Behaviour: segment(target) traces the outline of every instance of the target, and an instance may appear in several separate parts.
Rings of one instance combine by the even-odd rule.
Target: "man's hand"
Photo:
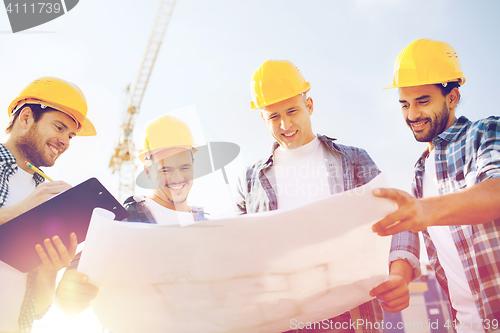
[[[389,274],[388,280],[384,282],[370,291],[370,296],[375,297],[382,301],[382,308],[387,311],[392,313],[399,312],[408,307],[410,299],[409,290],[407,285],[405,281],[401,276]]]
[[[27,211],[43,203],[48,200],[54,196],[71,188],[72,186],[63,181],[54,181],[50,182],[46,182],[39,185],[37,187],[23,202]]]
[[[44,245],[46,250],[39,244],[36,245],[36,250],[42,262],[38,269],[39,278],[48,280],[54,278],[57,274],[58,271],[64,267],[68,267],[71,261],[75,257],[76,248],[78,244],[76,233],[70,233],[70,247],[67,249],[58,236],[53,236],[52,241],[48,238],[44,240]]]
[[[74,258],[77,245],[77,238],[75,234],[71,232],[70,239],[70,245],[68,250],[57,235],[51,238],[53,240],[47,239],[44,240],[45,251],[43,247],[39,244],[36,245],[36,250],[43,263],[38,267],[38,272],[35,283],[36,305],[35,303],[36,314],[41,313],[49,307],[53,299],[55,291],[55,282],[57,273],[61,268],[69,266],[71,260]]]
[[[376,297],[383,302],[382,305],[383,309],[392,313],[401,311],[409,306],[410,297],[408,285],[414,277],[413,268],[406,260],[399,259],[392,262],[390,266],[390,271],[388,280],[384,282],[370,291],[370,296]]]
[[[379,221],[372,226],[372,230],[382,236],[393,235],[406,230],[410,230],[416,233],[425,229],[432,224],[432,222],[439,218],[436,213],[433,206],[427,201],[414,198],[409,194],[401,190],[393,189],[375,189],[373,192],[374,196],[389,199],[395,202],[398,206],[398,210],[395,212],[388,215],[383,219]]]
[[[1,225],[24,213],[41,204],[48,200],[54,196],[71,188],[72,186],[62,181],[52,181],[54,182],[43,183],[38,186],[27,198],[13,206],[1,208],[0,211],[0,225]]]
[[[88,277],[82,273],[75,270],[66,270],[62,278],[57,287],[56,296],[58,300],[57,307],[63,312],[70,315],[78,314],[79,313],[90,307],[90,301],[96,297],[98,292],[98,288],[88,282]]]

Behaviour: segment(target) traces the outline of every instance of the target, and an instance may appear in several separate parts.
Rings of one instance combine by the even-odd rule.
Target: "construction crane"
[[[121,201],[134,194],[135,182],[134,178],[136,167],[134,163],[134,155],[135,151],[132,133],[134,128],[134,120],[139,112],[142,100],[162,42],[174,8],[176,0],[160,0],[160,5],[144,57],[142,61],[137,79],[131,90],[127,88],[129,92],[131,91],[127,109],[123,119],[118,143],[112,156],[109,166],[112,170],[112,173],[118,172],[119,180],[119,198]]]

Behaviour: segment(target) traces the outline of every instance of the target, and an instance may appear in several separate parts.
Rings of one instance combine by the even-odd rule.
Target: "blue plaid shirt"
[[[433,139],[439,195],[456,192],[488,179],[500,177],[500,117],[491,117],[471,123],[466,117],[460,117],[451,127]],[[471,225],[450,226],[452,235],[480,316],[484,320],[500,319],[500,218],[483,224]],[[430,263],[441,286],[448,294],[447,280],[443,269],[439,262],[436,249],[428,232],[424,230],[423,235]],[[410,250],[418,254],[419,248],[417,234],[408,231],[393,237],[393,250]],[[424,172],[425,160],[429,154],[427,149],[415,164],[415,176],[412,186],[413,195],[417,198],[422,198],[422,181]],[[488,330],[486,324],[484,329],[488,332],[499,332],[499,330]]]
[[[271,154],[267,159],[261,160],[249,167],[239,179],[236,200],[237,214],[244,214],[261,212],[278,209],[278,202],[276,194],[272,186],[273,180],[273,173],[269,172],[274,163],[274,150],[279,146],[275,141]],[[318,138],[322,143],[329,154],[326,155],[328,179],[331,193],[334,193],[334,177],[336,173],[334,159],[341,158],[344,191],[358,187],[367,183],[381,172],[366,152],[358,148],[333,143],[334,139],[318,134]],[[370,323],[381,322],[383,318],[383,314],[378,299],[374,299],[350,311],[351,319],[347,313],[331,320],[337,321],[344,320],[348,322],[350,318],[354,323],[359,317]],[[363,325],[362,332],[380,332],[383,330],[370,329]],[[303,329],[296,332],[313,332],[314,330]],[[338,332],[322,330],[320,332]]]
[[[124,205],[130,215],[125,219],[121,222],[136,222],[152,224],[157,224],[157,223],[151,211],[148,207],[146,203],[146,196],[131,196],[124,201]],[[190,206],[190,210],[193,215],[194,221],[200,221],[207,220],[205,213],[202,207],[194,206]]]
[[[34,285],[37,274],[37,268],[28,274],[26,290],[21,309],[21,313],[18,321],[22,333],[30,332],[35,316],[35,300]],[[0,208],[4,206],[9,194],[9,178],[18,171],[17,161],[7,148],[0,144]],[[37,186],[46,180],[35,172],[33,176],[36,186]],[[45,312],[41,315],[35,319],[39,319]]]

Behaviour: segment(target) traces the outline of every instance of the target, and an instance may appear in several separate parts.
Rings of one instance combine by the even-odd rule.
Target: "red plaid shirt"
[[[466,117],[460,117],[451,127],[433,139],[438,187],[440,195],[456,192],[488,179],[500,177],[500,117],[491,117],[471,123]],[[468,225],[450,226],[451,232],[479,313],[483,321],[483,326],[486,332],[499,332],[500,310],[500,218],[493,221],[477,225]],[[428,232],[424,229],[423,234],[430,263],[441,286],[448,294],[448,287],[445,273],[438,259],[436,249]],[[418,235],[408,231],[393,237],[393,250],[407,250],[411,247],[418,255]],[[422,198],[422,178],[424,173],[425,159],[428,153],[427,149],[417,162],[415,168],[415,176],[412,187],[413,195],[417,198]],[[492,325],[493,319],[497,319],[497,325]]]

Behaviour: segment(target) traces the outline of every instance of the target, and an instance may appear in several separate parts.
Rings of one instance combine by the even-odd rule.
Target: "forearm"
[[[500,178],[492,178],[477,184],[471,187],[455,193],[434,197],[421,199],[424,204],[429,206],[434,213],[434,217],[431,222],[431,225],[472,225],[485,223],[500,218]]]
[[[38,274],[36,279],[35,288],[35,314],[39,314],[44,312],[51,304],[53,300],[55,292],[56,280],[56,276],[50,277],[46,277],[42,274]]]
[[[412,281],[413,275],[413,269],[411,265],[405,260],[396,260],[391,263],[389,271],[390,276],[391,275],[396,275],[402,277],[405,281],[407,285]]]
[[[387,280],[370,291],[370,296],[375,297],[382,301],[381,305],[384,310],[394,313],[401,311],[409,306],[410,295],[408,285],[413,277],[413,269],[411,265],[404,260],[394,260],[390,267],[390,272]]]
[[[13,206],[1,208],[0,211],[0,225],[1,225],[9,221],[22,214],[30,209],[26,204],[24,201]]]
[[[60,181],[53,181],[53,182],[41,184],[27,197],[22,201],[13,206],[0,209],[0,225],[5,223],[27,211],[45,202],[54,196],[71,188],[70,184]]]

